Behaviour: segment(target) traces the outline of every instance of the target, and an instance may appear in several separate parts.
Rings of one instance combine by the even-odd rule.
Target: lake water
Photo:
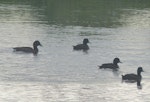
[[[0,102],[79,102],[149,102],[150,98],[150,70],[149,72],[150,64],[150,2],[145,0],[136,0],[130,1],[112,0],[114,1],[106,0],[65,0],[61,1],[57,0],[13,0],[1,0],[0,3],[0,78]],[[142,66],[145,72],[142,73],[143,78],[141,84],[141,88],[137,87],[136,83],[122,83],[121,78],[121,74],[132,73],[136,73],[138,66]],[[19,53],[13,52],[13,47],[22,46],[32,46],[33,41],[39,40],[44,47],[39,47],[39,53],[36,57],[32,54]],[[115,57],[119,57],[123,63],[119,64],[120,68],[119,71],[103,70],[98,70],[98,65],[108,62],[112,62]],[[88,38],[90,41],[89,45],[90,49],[87,53],[80,51],[73,51],[72,46],[81,43],[84,38]]]

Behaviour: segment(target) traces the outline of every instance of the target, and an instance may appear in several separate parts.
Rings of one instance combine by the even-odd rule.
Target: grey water
[[[150,98],[150,70],[149,72],[150,64],[150,2],[147,0],[125,0],[127,1],[119,0],[63,0],[1,0],[0,3],[0,102],[75,102],[149,102]],[[122,83],[121,75],[128,73],[136,73],[136,71],[139,66],[143,67],[144,71],[142,74],[143,78],[139,89],[135,83]],[[13,47],[28,46],[32,46],[33,41],[39,40],[43,46],[39,47],[39,52],[37,56],[30,54],[13,52]],[[119,63],[120,69],[117,71],[98,69],[98,65],[105,63],[111,63],[115,57],[119,57],[123,63]],[[90,41],[89,45],[90,49],[87,53],[80,51],[73,51],[73,45],[81,43],[84,38],[88,38]]]

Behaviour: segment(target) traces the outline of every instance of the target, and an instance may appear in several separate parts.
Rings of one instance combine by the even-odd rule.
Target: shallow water
[[[138,102],[148,102],[150,93],[149,86],[150,86],[149,77],[150,73],[149,68],[150,56],[150,23],[150,8],[148,8],[148,3],[144,2],[138,8],[139,2],[135,2],[133,7],[133,2],[124,3],[127,6],[121,6],[123,2],[115,3],[95,0],[88,3],[77,1],[78,2],[54,2],[46,0],[34,2],[14,2],[6,1],[0,3],[0,54],[0,97],[0,102],[26,102],[30,101],[43,102],[98,102],[102,101],[105,102],[121,102],[119,101],[127,102],[131,101]],[[122,83],[121,79],[121,75],[127,73],[136,73],[137,67],[142,66],[145,72],[142,73],[143,79],[141,83],[142,88],[138,89],[136,83]],[[33,40],[38,40],[42,43],[43,47],[39,47],[39,54],[35,56],[31,54],[19,53],[13,52],[13,47],[20,46],[32,46]],[[120,68],[119,71],[103,70],[98,70],[98,65],[107,62],[112,62],[114,57],[119,57],[123,63],[119,64]],[[82,42],[83,38],[89,38],[90,42],[89,45],[90,49],[87,53],[80,51],[73,51],[72,46]],[[61,8],[57,8],[57,4],[62,4]],[[100,4],[104,4],[104,7],[99,7]],[[85,3],[85,5],[81,4]],[[94,4],[94,8],[92,8]]]

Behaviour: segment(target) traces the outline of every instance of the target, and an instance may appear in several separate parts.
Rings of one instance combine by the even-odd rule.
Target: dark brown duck
[[[114,58],[113,63],[107,63],[103,64],[100,66],[99,67],[100,69],[105,68],[103,69],[107,68],[111,69],[115,69],[119,68],[118,63],[122,63],[119,58]]]
[[[76,50],[85,50],[83,51],[89,50],[89,46],[86,44],[90,42],[89,41],[86,37],[83,41],[83,44],[79,44],[75,46],[73,46],[73,49]]]
[[[122,80],[132,81],[139,82],[140,82],[142,78],[141,73],[142,72],[144,72],[142,67],[138,67],[137,72],[137,74],[132,73],[130,74],[122,75]]]
[[[27,53],[33,53],[35,55],[39,54],[38,53],[38,46],[42,46],[40,42],[37,40],[33,42],[33,48],[31,47],[17,47],[13,48],[15,52],[16,51],[21,51]]]

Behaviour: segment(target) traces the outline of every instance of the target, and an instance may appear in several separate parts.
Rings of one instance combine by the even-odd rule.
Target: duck
[[[73,46],[73,50],[81,50],[85,51],[89,50],[89,46],[86,44],[90,42],[89,41],[86,37],[84,40],[83,38],[83,44],[79,44],[75,46]]]
[[[137,82],[137,85],[140,81],[141,83],[142,75],[141,77],[141,72],[144,72],[142,67],[138,67],[137,70],[137,74],[132,73],[130,74],[122,75],[122,80],[130,81],[135,82]]]
[[[33,42],[33,48],[31,47],[16,47],[12,48],[15,50],[13,51],[19,51],[27,53],[33,53],[35,55],[39,54],[38,53],[38,47],[36,46],[42,46],[40,42],[37,40]]]
[[[99,65],[99,69],[105,68],[104,69],[106,68],[113,69],[118,69],[119,68],[118,63],[122,63],[119,58],[114,58],[113,63],[105,63],[100,66]]]

